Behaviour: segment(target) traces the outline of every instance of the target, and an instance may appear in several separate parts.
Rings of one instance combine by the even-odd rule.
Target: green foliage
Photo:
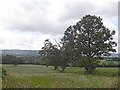
[[[11,63],[15,65],[15,66],[20,63],[24,63],[24,62],[21,57],[13,56],[11,62]]]
[[[48,40],[45,40],[44,44],[45,44],[43,48],[41,49],[43,49],[45,60],[46,58],[47,65],[53,65],[55,68],[56,70],[58,67],[59,61],[58,61],[60,57],[57,55],[60,55],[60,53],[58,49],[57,49],[55,45],[51,45],[53,44],[47,39]],[[57,56],[58,56],[58,57],[57,58]]]
[[[2,63],[5,64],[14,64],[15,65],[20,64],[24,64],[26,62],[24,61],[28,61],[24,58],[26,57],[19,56],[7,55],[3,55],[2,58]]]
[[[106,66],[106,60],[102,60],[99,62],[99,66],[103,66],[102,67]]]
[[[67,28],[64,34],[64,37],[62,38],[62,42],[65,54],[69,57],[68,58],[72,63],[76,63],[76,61],[80,60],[80,57],[83,62],[87,73],[91,73],[93,72],[95,68],[97,63],[96,62],[97,59],[101,58],[101,56],[103,56],[110,55],[109,51],[113,52],[117,52],[116,51],[113,47],[115,47],[117,45],[116,42],[113,41],[113,36],[115,33],[115,31],[111,31],[103,25],[102,19],[101,18],[94,15],[95,16],[89,15],[87,15],[83,17],[80,21],[75,24],[77,25],[70,26]]]
[[[61,49],[58,49],[57,45],[53,45],[48,39],[46,41],[45,39],[44,45],[43,49],[42,47],[43,51],[42,55],[45,61],[47,66],[51,65],[54,66],[55,71],[56,70],[56,68],[57,70],[59,65],[62,69],[63,71],[65,68],[65,60],[64,62],[63,58],[62,54],[63,56]]]
[[[101,60],[98,65],[98,66],[107,67],[118,67],[119,65],[119,61],[107,60]]]
[[[3,79],[7,76],[7,72],[3,67],[2,69],[2,79]]]

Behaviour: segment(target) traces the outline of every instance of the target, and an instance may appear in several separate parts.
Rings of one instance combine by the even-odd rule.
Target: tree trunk
[[[65,66],[61,66],[62,70],[62,73],[64,71],[66,67]]]
[[[54,66],[55,71],[57,68],[58,70],[58,66]]]
[[[89,65],[85,65],[85,69],[87,74],[92,74],[96,67],[92,64],[87,64]]]

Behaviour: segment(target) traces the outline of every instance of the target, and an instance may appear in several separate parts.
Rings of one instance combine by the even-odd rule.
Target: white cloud
[[[2,43],[0,46],[1,49],[5,48],[10,49],[18,48],[19,49],[40,49],[43,45],[43,41],[47,38],[51,38],[51,41],[55,43],[53,39],[54,38],[55,38],[58,40],[61,40],[57,38],[59,37],[63,37],[62,36],[66,28],[70,25],[72,25],[79,21],[81,17],[82,17],[87,14],[93,14],[102,17],[105,25],[109,28],[117,31],[118,29],[117,30],[118,24],[117,26],[118,6],[118,0],[71,0],[0,0],[0,43]],[[118,40],[118,34],[115,35],[115,40]]]
[[[1,33],[0,32],[0,44],[1,42],[0,47],[0,49],[30,49],[34,50],[38,49],[40,50],[42,46],[43,48],[44,44],[45,43],[43,43],[45,39],[49,39],[54,43],[55,43],[54,38],[55,40],[57,36],[57,41],[61,36],[62,35],[57,35],[51,36],[49,33],[49,35],[38,33],[40,32],[26,32],[14,31],[16,32],[10,31],[9,30]],[[3,35],[2,33],[6,33],[6,35]]]

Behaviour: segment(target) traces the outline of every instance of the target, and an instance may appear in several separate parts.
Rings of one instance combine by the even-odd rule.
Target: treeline
[[[45,63],[42,58],[43,57],[36,56],[28,57],[22,56],[8,55],[3,55],[2,58],[2,64],[15,64],[13,65],[22,64],[34,64],[45,65]]]
[[[5,55],[3,56],[2,57],[2,64],[11,64],[15,65],[24,64],[29,64],[42,65],[46,65],[45,59],[42,57],[37,56],[29,57],[17,56],[9,55]],[[98,60],[99,63],[98,63],[97,67],[120,67],[120,61],[119,63],[120,59],[120,58],[116,57],[110,57],[112,58],[107,58],[108,59],[110,60],[105,60],[106,58],[104,59],[102,60]],[[84,65],[80,63],[74,64],[76,63],[68,63],[67,66],[70,67],[84,67]]]

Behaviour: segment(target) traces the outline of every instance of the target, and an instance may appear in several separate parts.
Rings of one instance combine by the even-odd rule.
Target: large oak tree
[[[63,46],[64,46],[70,60],[72,61],[81,60],[83,62],[87,73],[92,73],[93,70],[94,72],[95,67],[97,63],[96,64],[96,59],[102,57],[106,55],[110,55],[110,52],[116,52],[116,50],[112,47],[115,47],[117,45],[116,42],[113,41],[113,36],[115,33],[114,29],[113,31],[112,31],[105,27],[103,23],[101,18],[94,15],[95,16],[89,15],[87,15],[82,18],[81,19],[80,21],[76,23],[76,25],[71,26],[67,28],[62,39]]]

